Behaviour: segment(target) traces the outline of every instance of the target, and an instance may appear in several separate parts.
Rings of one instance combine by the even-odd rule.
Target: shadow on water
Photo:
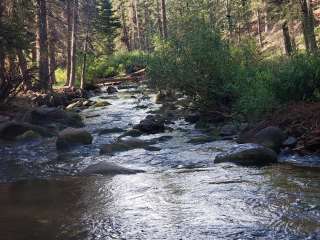
[[[146,139],[169,135],[174,138],[156,145],[163,150],[156,152],[151,152],[141,149],[120,153],[113,156],[99,156],[99,145],[112,142],[119,134],[98,135],[99,130],[115,127],[127,129],[145,117],[147,111],[158,107],[148,100],[144,100],[150,107],[146,109],[136,109],[139,100],[130,97],[133,93],[122,91],[117,98],[109,99],[112,105],[105,108],[85,110],[82,115],[97,116],[86,119],[87,128],[94,134],[95,140],[92,146],[78,148],[68,153],[58,153],[55,149],[53,140],[22,145],[6,145],[1,147],[0,182],[0,239],[21,240],[56,239],[60,240],[115,239],[320,239],[320,178],[319,169],[285,164],[279,164],[262,168],[244,168],[229,164],[214,165],[213,160],[217,153],[225,151],[234,146],[234,142],[218,142],[196,145],[186,143],[191,137],[201,134],[181,120],[171,126],[175,131],[142,138]],[[122,175],[110,177],[76,177],[83,168],[101,161],[107,161],[134,168],[143,169],[148,172],[130,176]]]

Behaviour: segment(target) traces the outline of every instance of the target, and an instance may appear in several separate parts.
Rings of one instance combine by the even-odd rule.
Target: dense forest
[[[275,1],[271,0],[225,1],[157,1],[130,0],[52,1],[3,0],[0,6],[0,52],[1,96],[2,102],[18,91],[33,90],[47,92],[58,86],[63,86],[84,88],[86,84],[98,79],[131,72],[146,67],[153,86],[163,90],[175,89],[186,93],[204,106],[213,107],[227,105],[243,113],[253,113],[259,115],[268,111],[277,105],[290,101],[317,100],[319,83],[317,34],[318,30],[318,2],[309,0],[295,0]]]

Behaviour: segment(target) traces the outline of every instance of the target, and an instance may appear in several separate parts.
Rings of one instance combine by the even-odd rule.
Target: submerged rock
[[[159,151],[162,149],[151,146],[151,145],[156,144],[156,141],[146,141],[138,139],[131,138],[131,139],[124,140],[120,140],[114,143],[104,145],[100,150],[100,154],[105,154],[112,155],[116,153],[121,152],[129,151],[135,149],[144,149],[148,151]]]
[[[120,136],[120,138],[127,137],[138,137],[144,134],[139,130],[137,129],[132,129],[130,130],[129,130]]]
[[[221,154],[216,157],[214,162],[217,163],[228,162],[232,162],[239,165],[248,166],[262,166],[271,164],[277,162],[277,154],[272,150],[263,146],[255,144],[241,144],[232,149],[227,153],[225,153]]]
[[[110,128],[104,129],[100,131],[99,130],[99,135],[103,135],[117,133],[121,133],[125,131],[121,128],[114,127],[116,128]]]
[[[146,172],[142,170],[130,169],[111,163],[106,162],[102,162],[88,167],[84,170],[82,171],[81,175],[93,175],[97,174],[102,175],[107,175],[132,174],[142,173]]]
[[[188,141],[188,143],[195,144],[203,144],[211,142],[218,140],[217,139],[211,136],[200,136],[198,137],[192,138],[192,139]]]
[[[88,145],[92,144],[93,138],[89,132],[84,129],[67,128],[59,133],[56,143],[57,149],[60,150],[68,149],[70,147],[77,145]]]

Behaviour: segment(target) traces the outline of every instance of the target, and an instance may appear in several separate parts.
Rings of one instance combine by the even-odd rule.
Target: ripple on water
[[[85,110],[83,115],[97,116],[86,119],[87,128],[95,135],[94,145],[77,148],[67,153],[59,153],[55,151],[54,140],[21,145],[7,145],[0,148],[1,159],[0,164],[0,238],[16,240],[21,239],[98,239],[264,239],[320,239],[320,177],[318,169],[285,164],[281,164],[260,168],[246,168],[228,164],[213,165],[216,154],[234,147],[235,143],[226,141],[203,144],[195,146],[186,142],[191,138],[201,133],[181,120],[171,125],[175,131],[141,138],[150,139],[168,135],[174,138],[157,144],[162,150],[158,152],[151,152],[141,149],[120,153],[113,156],[99,156],[99,146],[113,141],[122,133],[98,136],[98,130],[115,127],[127,129],[144,118],[150,109],[140,109],[134,108],[140,102],[130,97],[136,90],[128,92],[121,90],[118,98],[107,99],[113,105],[103,108]],[[147,173],[127,176],[102,177],[98,176],[86,178],[72,176],[88,166],[102,161],[108,161],[129,167],[147,170]],[[302,162],[295,157],[285,162]],[[150,108],[157,109],[157,105],[153,104]],[[143,104],[152,104],[148,99]],[[43,179],[29,180],[34,177]]]

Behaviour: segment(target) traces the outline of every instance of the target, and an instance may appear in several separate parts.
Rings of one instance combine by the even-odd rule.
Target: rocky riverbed
[[[240,145],[236,141],[238,133],[247,126],[228,122],[203,126],[196,111],[185,112],[186,100],[182,98],[170,101],[158,98],[143,85],[122,85],[118,92],[110,88],[89,99],[79,99],[67,107],[67,111],[44,107],[32,111],[20,122],[5,121],[0,129],[1,142],[0,181],[0,234],[5,239],[191,239],[318,239],[320,235],[320,191],[319,158],[315,156],[301,157],[278,152],[295,144],[277,128],[265,129],[249,139],[242,139]]]

